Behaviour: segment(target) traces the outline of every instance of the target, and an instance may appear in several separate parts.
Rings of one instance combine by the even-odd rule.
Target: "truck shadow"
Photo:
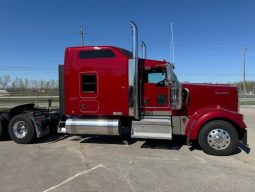
[[[120,145],[131,145],[137,142],[141,142],[141,147],[139,148],[156,149],[176,150],[180,150],[182,146],[186,145],[184,136],[174,136],[174,140],[164,140],[142,139],[135,139],[128,137],[113,136],[95,135],[83,135],[71,136],[59,134],[50,134],[37,140],[34,144],[43,143],[55,143],[64,140],[68,138],[69,141],[80,142],[80,143],[99,144]],[[193,150],[197,148],[196,146]]]
[[[184,136],[175,135],[173,136],[173,140],[164,140],[142,139],[134,139],[127,137],[114,136],[92,135],[83,135],[71,136],[60,134],[50,134],[50,135],[43,137],[35,142],[34,143],[34,144],[43,143],[54,143],[70,138],[69,141],[73,141],[82,143],[97,144],[121,145],[131,145],[137,142],[142,142],[140,148],[151,149],[156,149],[175,150],[179,150],[184,146],[186,145],[186,137]],[[232,155],[240,154],[243,150],[246,154],[250,154],[250,148],[240,143],[238,147],[234,152]],[[192,151],[197,150],[201,151],[202,150],[198,143],[196,142],[189,146],[189,150]]]
[[[175,150],[179,150],[183,147],[182,146],[186,145],[185,141],[185,137],[183,136],[174,136],[174,139],[169,141],[170,140],[145,140],[144,144],[140,147],[143,148],[154,149],[158,149]]]
[[[184,145],[185,145],[185,137],[181,136],[175,136],[174,140],[162,140],[142,139],[134,139],[125,137],[111,136],[94,136],[88,135],[90,136],[82,136],[83,140],[80,142],[83,143],[104,144],[108,144],[127,145],[131,145],[137,142],[137,141],[142,142],[141,148],[156,149],[178,150]],[[72,139],[75,140],[76,140],[76,138]]]
[[[32,144],[47,143],[55,143],[66,139],[70,136],[62,134],[61,134],[54,133],[56,134],[50,134],[43,137],[39,139],[32,143]]]
[[[250,148],[246,146],[242,145],[244,144],[239,143],[238,146],[231,155],[235,155],[241,153],[243,151],[247,154],[249,154],[250,150]],[[202,150],[198,143],[196,142],[192,144],[189,148],[190,151],[199,150],[203,151]]]
[[[84,135],[80,137],[82,139],[81,143],[85,143],[102,144],[110,144],[127,145],[131,145],[135,143],[138,140],[125,137],[115,136],[102,136],[94,135],[90,135],[84,136]]]

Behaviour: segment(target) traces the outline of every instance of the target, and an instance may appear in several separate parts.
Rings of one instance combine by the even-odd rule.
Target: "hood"
[[[225,84],[200,84],[188,83],[184,83],[183,85],[183,89],[186,89],[189,93],[189,97],[186,108],[187,109],[189,114],[194,113],[200,108],[204,107],[215,106],[219,106],[227,110],[234,111],[238,112],[238,103],[239,105],[238,96],[238,90],[236,86],[229,85]]]

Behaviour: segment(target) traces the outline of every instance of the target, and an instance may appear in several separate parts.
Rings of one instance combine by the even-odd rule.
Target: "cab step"
[[[171,121],[169,117],[161,116],[154,117],[152,116],[143,116],[141,120],[137,121],[132,121],[131,137],[134,138],[154,139],[161,139],[172,140],[172,134]]]

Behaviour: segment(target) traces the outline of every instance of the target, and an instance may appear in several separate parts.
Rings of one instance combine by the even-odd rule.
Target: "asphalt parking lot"
[[[54,135],[41,139],[38,143],[26,145],[17,144],[11,141],[0,141],[0,191],[5,192],[17,191],[22,192],[61,192],[65,191],[82,192],[145,191],[167,191],[196,191],[200,192],[209,191],[249,191],[253,192],[255,188],[255,106],[246,106],[241,108],[241,112],[245,115],[245,121],[249,129],[248,141],[251,151],[247,150],[237,149],[234,155],[226,157],[217,157],[208,155],[199,149],[186,146],[183,138],[181,137],[173,141],[133,140],[126,140],[119,137],[81,137],[77,136],[67,137],[63,135]]]

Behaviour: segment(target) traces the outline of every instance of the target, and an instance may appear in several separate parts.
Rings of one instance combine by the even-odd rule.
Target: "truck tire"
[[[224,156],[231,155],[237,147],[238,145],[238,134],[235,128],[229,123],[225,121],[220,120],[217,120],[209,122],[202,127],[199,134],[198,139],[199,144],[205,153],[218,156]]]
[[[0,116],[0,140],[4,140],[9,138],[8,131],[8,124],[10,120],[10,116],[6,113],[2,113]]]
[[[0,140],[3,139],[3,133],[2,122],[2,118],[0,116]]]
[[[10,115],[7,113],[2,113],[1,115],[6,122],[9,122],[11,119]]]
[[[32,142],[35,137],[35,129],[32,121],[27,114],[21,114],[13,117],[9,124],[8,128],[11,139],[17,143],[22,144],[27,144]]]

